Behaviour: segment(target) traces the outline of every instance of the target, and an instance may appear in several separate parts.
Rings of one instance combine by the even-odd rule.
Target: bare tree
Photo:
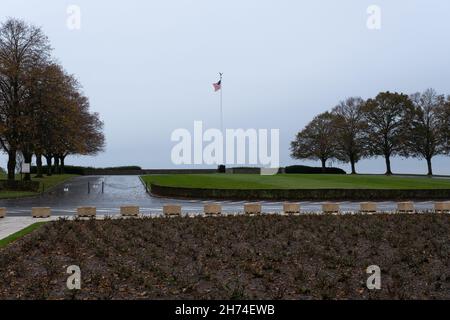
[[[291,142],[291,158],[299,159],[321,160],[322,168],[324,170],[326,166],[326,160],[336,157],[336,138],[333,131],[333,114],[326,112],[315,117],[302,131],[298,133],[294,141]]]
[[[445,102],[441,107],[439,111],[439,117],[442,124],[442,139],[444,142],[445,150],[446,154],[450,154],[450,96],[447,96],[447,98]]]
[[[410,156],[425,159],[427,163],[428,175],[433,175],[432,164],[432,159],[434,156],[446,153],[445,126],[445,122],[443,121],[441,112],[445,102],[445,96],[437,94],[435,90],[428,88],[425,92],[412,94],[410,97],[414,107],[413,112],[408,119],[408,129],[405,142],[406,153]]]
[[[404,154],[404,149],[405,131],[408,115],[413,111],[412,103],[407,95],[399,93],[381,92],[375,98],[367,100],[363,107],[364,117],[367,124],[367,129],[368,145],[370,154],[374,156],[384,156],[386,164],[386,175],[392,174],[390,158],[393,156]]]
[[[356,163],[361,159],[368,155],[367,148],[367,124],[364,118],[364,114],[362,110],[364,100],[359,97],[352,97],[340,102],[332,111],[333,119],[334,136],[336,139],[336,158],[341,161],[351,164],[351,170],[352,174],[356,174]]]

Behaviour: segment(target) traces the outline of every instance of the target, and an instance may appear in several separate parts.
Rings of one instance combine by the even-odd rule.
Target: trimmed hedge
[[[292,165],[294,166],[289,166],[285,167],[285,173],[290,174],[290,173],[295,174],[347,174],[344,170],[340,168],[330,167],[323,168],[319,167],[313,167],[301,165]]]
[[[106,171],[111,172],[135,171],[143,170],[138,166],[132,166],[112,167],[100,168],[88,167],[78,166],[64,165],[64,174],[70,174],[85,175],[98,173],[101,174]],[[32,165],[31,170],[32,175],[37,173],[37,167]],[[42,172],[45,174],[47,171],[47,165],[42,166]]]
[[[412,200],[445,200],[450,199],[450,189],[433,189],[411,190],[383,189],[252,189],[215,189],[193,188],[173,187],[151,184],[151,193],[159,196],[181,198],[206,199],[233,200],[281,200],[304,201],[389,201]]]
[[[30,191],[35,192],[39,191],[40,182],[36,181],[26,181],[16,180],[12,181],[4,180],[0,180],[0,190],[17,191]]]

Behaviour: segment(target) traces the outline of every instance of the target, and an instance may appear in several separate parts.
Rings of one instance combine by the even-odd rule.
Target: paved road
[[[31,207],[47,206],[52,208],[52,214],[61,216],[74,214],[78,206],[96,206],[98,214],[117,214],[121,205],[139,205],[143,214],[158,214],[162,212],[162,205],[169,203],[182,205],[183,211],[191,213],[202,212],[204,204],[211,201],[203,200],[180,200],[154,197],[146,193],[145,189],[138,176],[80,176],[72,179],[64,185],[58,186],[49,192],[39,197],[9,200],[0,200],[0,207],[6,207],[9,216],[30,216]],[[223,212],[242,212],[245,201],[222,201]],[[276,202],[262,201],[264,212],[281,212],[282,202]],[[321,202],[301,202],[302,212],[319,212],[321,208]],[[346,211],[357,211],[359,207],[359,202],[341,202],[341,210]],[[378,206],[380,210],[393,211],[396,207],[395,202],[379,202]],[[416,208],[420,210],[432,210],[433,202],[416,202]],[[104,193],[102,193],[102,182],[104,182]],[[88,193],[88,182],[90,186],[90,193]]]

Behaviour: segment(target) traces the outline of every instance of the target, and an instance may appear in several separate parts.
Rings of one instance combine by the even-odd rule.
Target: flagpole
[[[222,93],[223,89],[222,74],[220,74],[221,87],[220,92],[220,121],[221,131],[222,135],[224,135],[223,128],[223,102]]]

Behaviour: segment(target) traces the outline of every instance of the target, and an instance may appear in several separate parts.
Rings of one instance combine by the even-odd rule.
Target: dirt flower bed
[[[22,239],[0,250],[0,299],[250,299],[450,299],[450,215],[418,214],[414,215],[358,215],[336,216],[310,215],[289,217],[281,216],[200,218],[136,219],[93,221],[60,221],[49,223]],[[78,265],[81,269],[81,290],[69,291],[66,286],[68,265]],[[381,269],[381,290],[368,290],[366,268],[370,265],[378,265]]]

